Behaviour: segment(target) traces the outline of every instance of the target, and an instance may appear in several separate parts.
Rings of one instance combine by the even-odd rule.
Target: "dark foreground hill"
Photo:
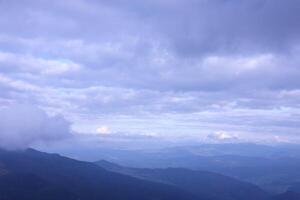
[[[268,195],[262,190],[258,187],[252,184],[244,182],[225,176],[214,173],[203,171],[197,171],[180,168],[153,169],[131,168],[123,167],[103,160],[96,163],[105,169],[139,178],[146,180],[149,180],[172,185],[187,191],[199,197],[204,197],[208,199],[221,200],[264,200],[268,199]]]
[[[282,194],[277,195],[271,200],[300,200],[300,193],[297,193],[292,191],[288,191]]]
[[[100,199],[109,200],[194,200],[199,199],[188,193],[173,186],[160,183],[156,183],[127,176],[108,171],[92,163],[78,161],[57,155],[44,153],[33,150],[29,150],[22,152],[0,150],[0,200],[92,200],[98,200]]]

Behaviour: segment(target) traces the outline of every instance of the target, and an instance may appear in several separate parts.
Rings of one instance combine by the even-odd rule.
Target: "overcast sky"
[[[22,104],[39,107],[51,115],[60,115],[70,122],[72,131],[76,134],[81,133],[136,138],[142,136],[176,140],[185,139],[189,140],[246,141],[277,142],[299,141],[300,123],[300,0],[104,0],[0,0],[0,104],[2,108],[14,104]]]

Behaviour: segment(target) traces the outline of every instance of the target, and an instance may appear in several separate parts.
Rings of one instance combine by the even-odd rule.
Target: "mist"
[[[0,109],[0,147],[11,150],[18,149],[23,149],[35,144],[40,143],[49,143],[62,140],[68,138],[72,136],[70,129],[70,124],[64,117],[60,116],[49,116],[46,112],[39,108],[31,105],[11,105],[11,106]]]

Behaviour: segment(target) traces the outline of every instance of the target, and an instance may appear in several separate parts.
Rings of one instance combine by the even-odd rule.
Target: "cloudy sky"
[[[155,137],[168,140],[219,141],[233,140],[246,141],[277,142],[299,141],[300,122],[300,0],[131,0],[127,1],[117,0],[0,0],[0,105],[8,111],[11,105],[30,105],[44,110],[49,116],[40,113],[42,119],[49,117],[53,122],[54,115],[59,115],[64,131],[67,121],[71,124],[71,131],[76,134],[109,135],[134,138],[144,137]],[[21,112],[13,108],[10,115],[20,115]]]

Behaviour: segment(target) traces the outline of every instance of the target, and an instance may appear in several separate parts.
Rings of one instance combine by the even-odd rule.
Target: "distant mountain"
[[[177,164],[181,157],[190,158],[197,156],[207,157],[214,156],[232,155],[249,157],[274,158],[289,157],[296,158],[300,158],[300,145],[294,144],[263,145],[250,143],[222,143],[218,144],[203,144],[185,145],[162,148],[155,147],[151,148],[147,148],[143,146],[138,149],[132,148],[129,144],[127,147],[113,146],[107,146],[103,145],[95,147],[87,146],[83,146],[72,148],[71,146],[53,150],[49,149],[47,151],[58,151],[65,155],[83,160],[90,161],[100,160],[101,159],[110,161],[115,163],[119,163],[125,166],[138,167],[160,167],[172,164],[173,163],[168,161],[171,159],[177,159]],[[163,162],[166,157],[167,159]]]
[[[268,199],[267,193],[262,190],[258,187],[249,183],[244,182],[228,177],[214,173],[203,171],[197,171],[179,168],[155,169],[144,169],[123,167],[103,160],[101,161],[95,162],[100,166],[108,170],[119,173],[124,174],[143,179],[148,180],[169,184],[178,187],[196,195],[199,197],[204,197],[208,199],[221,200],[264,200]]]
[[[250,144],[203,144],[201,145],[176,147],[153,151],[114,151],[109,154],[106,152],[99,152],[99,158],[103,159],[126,166],[137,168],[166,168],[170,167],[177,168],[185,168],[195,170],[211,171],[255,184],[273,194],[283,193],[296,182],[300,182],[300,145],[283,145],[273,146]]]
[[[90,159],[93,161],[101,159],[126,166],[142,168],[143,167],[151,168],[174,167],[178,167],[198,169],[200,167],[204,167],[207,162],[211,162],[219,158],[226,157],[227,160],[231,155],[234,160],[229,160],[232,164],[236,163],[239,164],[245,161],[248,166],[249,162],[251,165],[259,163],[259,164],[275,159],[289,158],[292,159],[300,159],[300,145],[285,144],[273,146],[243,143],[232,144],[226,143],[224,144],[203,144],[187,146],[182,146],[162,149],[150,150],[140,149],[142,150],[127,150],[102,148],[89,151],[88,155],[93,155]],[[88,156],[84,156],[78,152],[73,151],[66,154],[75,157],[90,157]]]
[[[23,152],[19,151],[10,151],[0,150],[0,200],[54,200],[97,200],[101,199],[108,200],[200,200],[194,196],[176,187],[161,183],[156,183],[131,177],[108,171],[92,163],[84,162],[79,161],[60,156],[56,154],[50,154],[39,152],[31,149]]]

